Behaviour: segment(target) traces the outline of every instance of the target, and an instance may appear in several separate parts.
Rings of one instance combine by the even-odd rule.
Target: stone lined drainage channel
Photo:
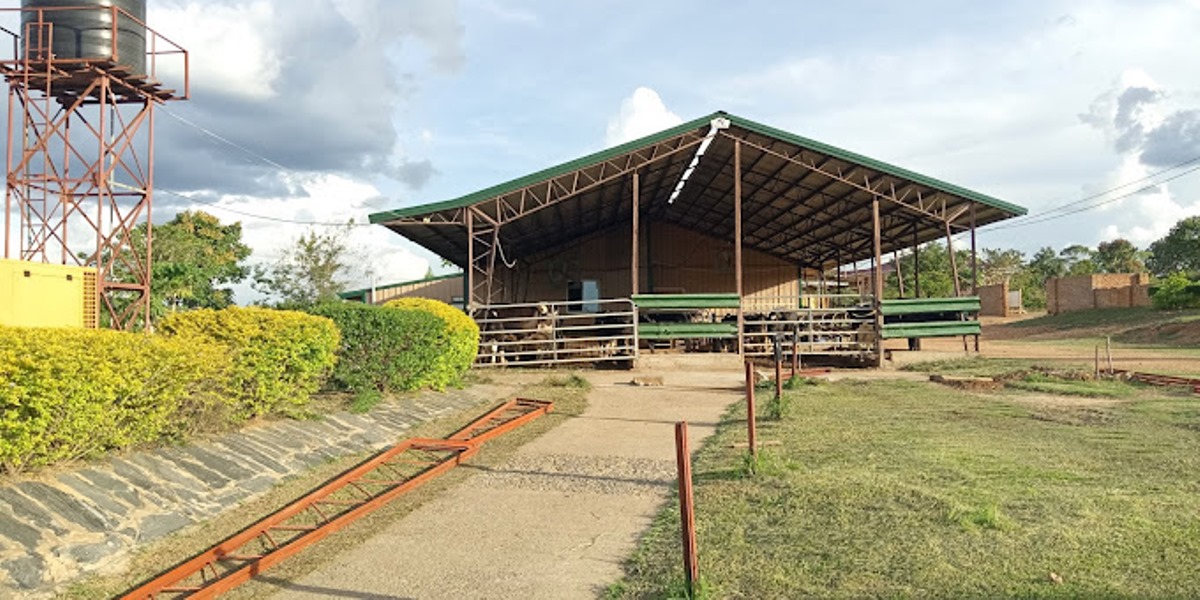
[[[141,452],[32,478],[12,478],[0,482],[0,597],[48,596],[64,585],[90,573],[117,574],[127,567],[131,549],[212,517],[270,489],[281,480],[337,457],[385,447],[401,438],[404,431],[417,424],[496,400],[504,392],[491,386],[477,386],[468,390],[423,394],[382,404],[365,416],[339,412],[316,421],[281,421],[258,425],[188,445]]]

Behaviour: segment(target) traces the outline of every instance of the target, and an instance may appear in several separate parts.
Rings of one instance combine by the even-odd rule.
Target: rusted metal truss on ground
[[[552,411],[552,402],[518,398],[501,404],[444,439],[410,438],[377,454],[260,521],[126,593],[124,599],[193,598],[211,598],[228,591],[409,491],[452,469],[477,452],[482,444]]]
[[[1144,373],[1115,369],[1110,371],[1111,374],[1126,378],[1151,385],[1162,386],[1178,386],[1187,387],[1191,389],[1193,393],[1200,394],[1200,379],[1176,376]]]

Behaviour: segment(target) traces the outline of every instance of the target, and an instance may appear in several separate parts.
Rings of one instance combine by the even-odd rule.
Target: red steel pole
[[[690,458],[686,421],[676,422],[675,431],[681,527],[685,574],[689,597],[695,597],[695,591],[698,578],[697,548],[695,528],[694,504]]]
[[[782,378],[782,361],[777,358],[775,365],[775,396],[778,400],[782,395],[782,387],[783,383]]]
[[[745,363],[747,415],[748,439],[748,445],[751,456],[756,456],[756,424],[754,367],[752,362],[748,360]]]

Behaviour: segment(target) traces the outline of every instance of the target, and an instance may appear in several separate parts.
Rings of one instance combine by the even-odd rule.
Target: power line
[[[1008,223],[989,228],[988,232],[1027,226],[1054,220],[1094,209],[1138,194],[1152,189],[1169,182],[1183,177],[1200,170],[1200,165],[1156,182],[1139,188],[1130,192],[1073,210],[1057,214],[1043,215],[1033,219],[1014,223]],[[1097,196],[1087,198],[1092,199]]]
[[[350,226],[370,226],[370,223],[355,223],[351,222],[335,223],[297,220],[258,214],[242,211],[224,206],[216,202],[211,202],[197,199],[184,194],[164,189],[155,190],[194,203],[203,204],[246,217],[275,222],[300,225],[341,227]],[[290,175],[296,172],[284,165],[216,133],[188,119],[166,109],[162,107],[163,112],[180,122],[221,143],[225,144],[265,163],[281,171],[286,175]]]
[[[156,189],[154,193],[164,193],[181,199],[191,203],[207,205],[215,208],[246,217],[281,223],[314,226],[339,227],[369,227],[371,223],[345,222],[332,222],[304,221],[251,213],[227,207],[216,202],[206,201],[191,197],[181,193],[165,189]]]

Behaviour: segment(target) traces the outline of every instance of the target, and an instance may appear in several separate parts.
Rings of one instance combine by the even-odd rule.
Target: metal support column
[[[639,203],[640,205],[639,192],[640,180],[638,171],[634,171],[632,175],[632,234],[631,251],[631,294],[636,296],[639,292],[639,243],[640,239],[639,230]]]
[[[735,236],[734,255],[736,284],[739,303],[737,316],[738,324],[738,341],[739,355],[744,355],[745,328],[743,266],[742,235],[742,184],[741,161],[741,142],[735,140],[733,166],[734,170]]]
[[[976,205],[973,201],[970,206],[970,217],[971,221],[970,226],[971,257],[972,263],[972,295],[978,295],[978,263],[977,248],[976,225]]]
[[[883,296],[883,287],[881,261],[881,239],[880,202],[877,196],[872,199],[873,252],[874,267],[873,271],[874,283],[874,315],[876,339],[876,367],[882,367],[883,361],[882,335],[883,331],[883,318],[881,308]]]
[[[914,220],[913,229],[913,246],[914,268],[914,298],[920,298],[920,252],[918,240],[918,229],[917,224]]]
[[[952,236],[951,226],[949,221],[945,221],[945,230],[947,242],[947,250],[953,277],[954,289],[955,296],[958,297],[962,295],[961,284],[957,266],[957,261],[954,250]]]

